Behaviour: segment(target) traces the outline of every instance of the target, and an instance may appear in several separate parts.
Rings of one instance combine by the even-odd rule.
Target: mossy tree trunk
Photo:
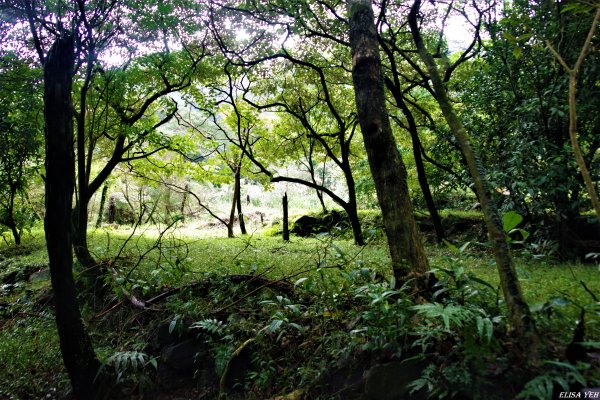
[[[519,339],[519,348],[526,351],[522,354],[526,357],[533,354],[537,348],[538,340],[533,324],[532,316],[523,296],[498,210],[491,198],[485,170],[469,140],[469,135],[457,115],[449,98],[437,66],[433,57],[426,48],[420,33],[417,17],[420,8],[421,0],[415,0],[409,15],[409,26],[420,57],[427,69],[435,94],[436,99],[448,125],[455,137],[465,158],[484,216],[485,222],[491,242],[504,296],[508,309],[513,331]]]
[[[422,276],[428,271],[428,264],[421,237],[418,231],[414,217],[412,204],[408,193],[406,168],[397,149],[386,108],[377,34],[371,0],[350,0],[348,4],[350,29],[350,42],[352,50],[352,72],[358,116],[371,171],[375,184],[378,199],[381,209],[395,277],[398,282],[404,282],[413,277]]]

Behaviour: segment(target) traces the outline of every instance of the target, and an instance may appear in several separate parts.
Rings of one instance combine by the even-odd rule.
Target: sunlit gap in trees
[[[481,1],[469,3],[436,1],[434,4],[428,2],[424,2],[421,8],[423,14],[427,15],[426,20],[424,22],[425,26],[433,24],[434,30],[442,32],[450,53],[466,50],[473,41],[476,27],[478,23],[479,14],[486,10],[490,9],[492,18],[496,20],[501,18],[503,12],[511,1],[505,1],[500,4],[495,2]],[[482,39],[487,39],[487,33],[483,30],[479,32]],[[449,7],[453,7],[449,11]]]

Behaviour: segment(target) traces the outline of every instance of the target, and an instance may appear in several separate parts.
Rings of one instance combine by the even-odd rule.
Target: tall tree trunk
[[[421,237],[417,229],[411,201],[408,193],[406,169],[397,149],[386,108],[377,35],[372,7],[370,0],[350,0],[348,4],[350,23],[350,40],[353,56],[353,64],[352,73],[359,120],[382,214],[395,277],[398,282],[404,282],[413,277],[423,276],[428,270],[428,264]],[[422,281],[416,285],[422,286]]]
[[[409,26],[419,54],[429,73],[437,101],[449,127],[455,136],[465,158],[481,205],[488,232],[492,243],[494,255],[500,278],[502,288],[514,332],[519,338],[519,347],[530,355],[536,351],[538,342],[535,332],[531,315],[522,293],[500,217],[496,206],[491,199],[485,171],[470,143],[467,132],[454,110],[434,59],[425,46],[420,34],[417,19],[417,13],[419,12],[421,0],[415,0],[409,15]]]
[[[408,130],[411,136],[411,139],[416,169],[417,169],[418,181],[426,203],[427,208],[433,223],[436,234],[437,242],[441,243],[445,237],[444,231],[439,214],[432,195],[425,170],[423,159],[421,152],[421,143],[418,134],[417,124],[411,111],[406,104],[400,91],[400,87],[390,81],[386,81],[388,88],[392,93],[397,105],[403,113],[408,123]]]
[[[234,188],[234,192],[237,193],[237,200],[236,198],[238,216],[239,222],[240,230],[243,235],[247,234],[242,208],[241,193],[241,166],[238,166],[235,173],[235,186],[237,186],[237,192]]]
[[[108,190],[108,186],[109,185],[105,184],[101,193],[100,205],[99,206],[98,216],[96,222],[95,227],[98,228],[101,226],[103,218],[103,213],[107,195]]]
[[[100,364],[96,356],[90,339],[85,329],[80,313],[72,270],[71,211],[75,179],[75,165],[73,143],[72,99],[71,94],[74,65],[74,36],[64,34],[57,38],[47,56],[44,66],[44,96],[46,131],[46,211],[44,223],[52,284],[55,301],[56,319],[62,356],[72,384],[74,394],[77,399],[92,399],[96,397],[97,389],[95,379]]]

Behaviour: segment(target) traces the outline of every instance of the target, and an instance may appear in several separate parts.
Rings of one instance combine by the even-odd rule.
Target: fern
[[[141,372],[145,370],[149,365],[156,369],[157,365],[157,362],[155,358],[150,358],[146,353],[135,351],[124,351],[115,353],[107,359],[106,364],[113,367],[117,376],[117,383],[121,383],[131,378],[137,380],[135,377]]]
[[[225,335],[227,327],[223,322],[213,318],[212,319],[208,318],[194,323],[191,326],[192,329],[199,329],[207,332],[214,335],[221,336]]]
[[[522,391],[518,394],[517,399],[534,399],[541,400],[552,399],[553,393],[553,389],[555,385],[560,386],[564,392],[569,391],[570,383],[577,383],[584,387],[587,386],[587,382],[577,367],[567,363],[556,361],[546,361],[545,363],[554,367],[555,369],[549,371],[530,380],[524,387]],[[589,367],[589,365],[583,363],[579,366]]]

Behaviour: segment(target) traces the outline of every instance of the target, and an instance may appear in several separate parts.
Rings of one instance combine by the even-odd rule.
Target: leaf
[[[299,279],[294,283],[295,288],[296,287],[298,286],[309,279],[308,277],[304,277]]]
[[[442,239],[444,244],[453,252],[456,254],[460,254],[460,252],[458,248],[446,239]]]
[[[527,33],[522,35],[521,35],[516,38],[516,41],[521,42],[525,42],[535,35],[532,33]]]
[[[464,252],[471,243],[472,242],[468,241],[466,242],[459,248],[459,252],[461,253],[465,253]]]
[[[515,43],[517,40],[517,38],[511,34],[507,32],[502,32],[502,34],[503,38],[512,43]]]
[[[296,323],[290,323],[289,325],[294,328],[298,330],[300,333],[304,333],[305,332],[305,328],[302,326]]]
[[[177,316],[170,322],[168,332],[170,334],[172,334],[177,324],[177,322],[179,318],[179,316]]]
[[[523,218],[521,215],[514,211],[509,211],[503,215],[503,229],[506,234],[515,228],[522,222]]]
[[[469,279],[475,282],[483,285],[491,289],[491,290],[495,292],[496,290],[496,288],[486,281],[477,277],[473,276],[469,276]]]
[[[517,60],[521,58],[522,54],[522,49],[520,47],[516,46],[513,49],[513,54],[515,58]]]
[[[273,319],[275,320],[272,320],[268,328],[269,332],[274,332],[278,330],[281,326],[283,324],[283,320],[277,319]]]
[[[517,232],[521,235],[522,239],[521,241],[514,241],[511,243],[521,243],[525,241],[530,235],[530,233],[523,229],[519,228],[516,228],[511,230],[507,233],[510,235]]]

